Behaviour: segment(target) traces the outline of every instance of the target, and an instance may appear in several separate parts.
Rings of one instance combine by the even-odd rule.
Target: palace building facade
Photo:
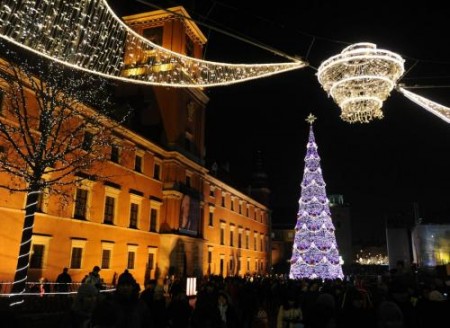
[[[209,99],[202,89],[154,87],[122,83],[117,89],[117,97],[130,100],[134,105],[134,120],[129,127],[122,127],[115,132],[119,143],[130,145],[122,151],[110,146],[110,158],[101,169],[112,177],[106,181],[84,180],[83,185],[73,186],[73,201],[63,205],[52,196],[42,198],[34,222],[28,277],[30,281],[36,281],[42,276],[53,282],[64,267],[68,267],[73,280],[78,282],[97,265],[101,268],[100,274],[106,283],[111,283],[116,275],[128,269],[141,285],[147,280],[173,275],[180,277],[208,275],[206,274],[225,275],[265,274],[270,270],[270,212],[267,206],[217,178],[205,166],[205,110]],[[200,59],[206,39],[181,6],[165,11],[157,11],[124,17],[124,21],[139,34],[168,49]],[[25,213],[26,194],[0,189],[0,281],[13,281],[15,273]],[[126,62],[125,74],[135,74],[140,63],[148,61],[152,53],[130,55],[125,50]],[[11,179],[7,174],[1,174],[0,179]],[[0,81],[0,95],[6,81]],[[3,125],[8,123],[0,116]],[[171,67],[157,67],[161,70]]]

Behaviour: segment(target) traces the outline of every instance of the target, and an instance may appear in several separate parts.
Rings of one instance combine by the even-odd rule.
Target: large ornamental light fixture
[[[292,62],[257,64],[234,64],[208,61],[182,55],[154,44],[134,31],[117,17],[105,0],[79,0],[75,1],[59,0],[1,0],[0,5],[0,38],[64,65],[106,77],[134,83],[158,86],[198,88],[227,85],[269,76],[309,66],[306,62],[294,57],[283,55]],[[410,100],[450,124],[450,108],[437,103],[409,91],[407,86],[398,87],[397,83],[404,73],[404,59],[398,54],[377,48],[375,44],[364,42],[350,45],[339,54],[328,59],[321,64],[317,73],[319,81],[323,88],[341,108],[341,118],[349,123],[361,122],[366,123],[383,117],[382,105],[394,88]],[[132,60],[135,53],[141,60]]]
[[[383,113],[381,109],[384,101],[389,96],[397,81],[404,72],[404,59],[399,55],[389,51],[376,48],[376,45],[372,43],[358,43],[347,47],[338,55],[332,57],[322,63],[319,68],[317,74],[320,83],[325,91],[329,94],[342,110],[341,117],[344,121],[351,123],[357,122],[364,123],[383,118]]]

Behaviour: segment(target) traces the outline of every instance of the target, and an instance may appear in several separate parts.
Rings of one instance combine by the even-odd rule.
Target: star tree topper
[[[311,112],[306,119],[306,120],[311,126],[313,123],[317,118],[318,117],[314,116]]]

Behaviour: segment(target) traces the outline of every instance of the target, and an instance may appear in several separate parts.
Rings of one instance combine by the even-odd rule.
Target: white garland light
[[[380,120],[383,116],[381,108],[384,101],[389,96],[397,81],[404,72],[404,61],[402,57],[392,52],[385,50],[377,49],[375,44],[371,43],[357,43],[346,48],[338,55],[331,57],[320,65],[317,75],[320,83],[325,91],[329,94],[342,110],[341,117],[344,121],[351,123],[357,122],[366,123],[376,118]]]
[[[15,306],[24,302],[24,300],[21,296],[25,293],[25,289],[27,278],[26,272],[27,272],[29,265],[28,260],[25,265],[16,269],[16,276],[25,270],[25,274],[22,279],[16,280],[13,283],[13,285],[21,285],[22,290],[15,294],[11,294],[10,296],[18,296],[17,300],[10,303],[10,306]],[[30,244],[30,248],[32,242],[31,237],[24,241],[20,244],[20,248],[27,244]],[[37,206],[38,201],[36,201],[27,205],[25,209],[35,206]],[[40,191],[32,191],[28,193],[27,198],[34,194],[40,194]],[[30,251],[19,256],[19,259],[23,257],[30,257]],[[27,222],[27,218],[34,215],[34,213],[24,215]],[[33,225],[29,226],[24,229],[33,230]],[[17,262],[20,263],[20,261]]]
[[[185,56],[156,45],[135,32],[119,19],[104,0],[79,0],[75,1],[59,0],[2,0],[0,6],[0,37],[19,46],[65,65],[107,77],[143,84],[176,87],[210,87],[237,83],[305,67],[306,63],[300,60],[286,63],[256,64],[233,64],[207,61]],[[124,58],[133,54],[144,54],[147,60],[143,62],[136,62],[130,65],[125,65]]]
[[[401,87],[397,88],[404,96],[425,109],[445,121],[445,122],[450,123],[450,107],[446,107],[428,99],[418,95]]]

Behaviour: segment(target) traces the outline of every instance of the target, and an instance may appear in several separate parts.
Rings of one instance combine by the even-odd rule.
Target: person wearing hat
[[[84,283],[87,284],[88,284],[95,286],[99,291],[102,287],[102,280],[99,274],[100,270],[101,270],[99,266],[94,266],[93,270],[90,272],[86,279]]]

